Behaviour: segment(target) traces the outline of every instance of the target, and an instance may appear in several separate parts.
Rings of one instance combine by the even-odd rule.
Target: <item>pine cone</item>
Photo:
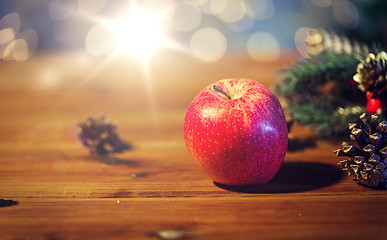
[[[122,141],[122,140],[118,135],[117,126],[107,122],[106,117],[102,115],[99,119],[89,117],[83,122],[78,124],[78,138],[82,141],[83,145],[89,148],[91,153],[95,154],[99,154],[118,153],[127,150],[131,149],[130,145]]]
[[[337,156],[341,156],[350,157],[350,159],[338,162],[338,165],[350,175],[354,175],[359,183],[370,187],[381,188],[386,188],[387,178],[387,122],[385,121],[379,122],[378,115],[371,115],[370,121],[366,120],[366,115],[364,112],[360,117],[362,124],[350,123],[349,128],[351,132],[350,135],[351,140],[355,141],[358,146],[355,146],[349,143],[345,142],[342,143],[343,149],[334,150]]]
[[[360,89],[365,92],[372,92],[375,94],[374,97],[379,98],[385,94],[387,90],[387,56],[386,52],[382,51],[383,52],[378,53],[376,57],[373,53],[370,53],[367,58],[357,65],[357,74],[352,78],[357,82]]]
[[[309,53],[315,55],[325,51],[331,51],[339,53],[343,53],[359,55],[368,55],[369,50],[366,44],[353,40],[351,40],[344,36],[340,36],[333,32],[329,33],[323,29],[312,29],[308,34],[306,39],[306,43],[309,48]]]

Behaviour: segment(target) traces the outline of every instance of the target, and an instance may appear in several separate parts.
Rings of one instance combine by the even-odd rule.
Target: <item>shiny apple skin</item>
[[[275,176],[280,168],[286,153],[288,141],[288,135],[286,122],[283,110],[276,96],[265,87],[256,81],[240,78],[221,80],[208,86],[197,94],[188,108],[184,122],[184,135],[186,146],[195,163],[217,183],[233,186],[258,185],[265,184]],[[213,85],[217,86],[229,94],[233,98],[230,100],[221,92],[214,90]]]

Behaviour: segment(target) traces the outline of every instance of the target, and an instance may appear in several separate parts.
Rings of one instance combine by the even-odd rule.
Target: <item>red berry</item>
[[[372,99],[373,93],[374,92],[367,92],[366,95],[367,100],[370,101]]]
[[[374,99],[370,99],[367,104],[367,109],[370,114],[381,114],[382,112],[382,105],[380,100],[375,98]],[[368,95],[367,93],[367,97],[368,99]]]

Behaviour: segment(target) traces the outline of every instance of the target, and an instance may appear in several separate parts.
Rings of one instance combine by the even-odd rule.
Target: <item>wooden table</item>
[[[129,57],[91,59],[80,53],[41,54],[25,62],[0,62],[0,205],[0,239],[45,239],[49,240],[76,239],[387,239],[387,192],[368,188],[355,184],[351,177],[344,176],[337,166],[338,159],[332,151],[340,147],[341,139],[327,140],[315,138],[314,133],[296,125],[291,134],[292,140],[282,168],[273,181],[264,186],[245,188],[227,187],[215,184],[193,163],[185,147],[182,128],[185,112],[196,93],[206,86],[220,79],[232,77],[246,77],[259,81],[268,87],[272,86],[276,72],[294,61],[296,57],[289,55],[276,62],[254,62],[243,56],[227,56],[218,63],[203,63],[183,53],[160,52],[145,63]],[[97,117],[102,113],[118,124],[121,137],[134,145],[133,150],[99,160],[92,157],[79,141],[76,134],[77,124],[90,115]]]

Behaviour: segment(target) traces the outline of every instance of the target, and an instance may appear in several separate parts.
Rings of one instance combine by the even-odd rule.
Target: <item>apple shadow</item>
[[[299,162],[284,162],[276,176],[269,182],[267,184],[254,186],[230,186],[214,182],[217,187],[233,192],[265,194],[266,193],[291,193],[308,191],[329,186],[339,181],[344,175],[342,171],[337,167],[330,165],[321,163]]]
[[[316,143],[315,139],[311,138],[307,138],[309,139],[289,139],[288,142],[288,146],[287,151],[290,152],[295,152],[304,150],[310,148],[314,148],[316,147]]]

